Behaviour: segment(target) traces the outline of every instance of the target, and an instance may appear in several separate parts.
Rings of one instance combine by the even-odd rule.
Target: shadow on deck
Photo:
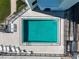
[[[48,8],[43,11],[41,10],[40,9],[38,6],[34,8],[33,11],[34,11],[42,13],[53,16],[58,17],[64,18],[64,11],[53,11]]]

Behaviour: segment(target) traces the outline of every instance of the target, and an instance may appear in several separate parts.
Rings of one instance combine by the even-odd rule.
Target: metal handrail
[[[26,6],[26,7],[23,8],[20,12],[12,14],[13,15],[9,15],[6,19],[6,22],[10,23],[13,23],[16,19],[22,15],[27,11],[30,9],[30,8]],[[7,24],[8,23],[6,23],[6,24]]]

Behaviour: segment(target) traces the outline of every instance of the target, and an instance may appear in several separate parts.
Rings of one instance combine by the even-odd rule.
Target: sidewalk
[[[12,15],[15,11],[16,13],[16,0],[11,0],[11,13]]]

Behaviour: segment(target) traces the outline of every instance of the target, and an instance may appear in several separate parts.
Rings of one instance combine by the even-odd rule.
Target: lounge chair
[[[0,45],[0,56],[3,52],[3,45]]]
[[[27,55],[30,55],[28,56],[32,55],[33,51],[27,51]]]
[[[7,50],[6,46],[3,46],[3,55],[6,55],[7,54]]]
[[[19,47],[15,47],[16,53],[16,55],[20,55],[21,51]]]
[[[24,55],[22,56],[27,55],[27,51],[24,49],[25,50],[21,50],[21,55]]]
[[[15,46],[10,46],[10,55],[16,55],[16,53]]]

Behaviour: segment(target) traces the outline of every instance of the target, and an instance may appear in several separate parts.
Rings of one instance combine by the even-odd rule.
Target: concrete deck
[[[16,0],[11,0],[11,13],[12,15],[15,11],[16,13]]]
[[[0,59],[61,59],[61,57],[37,57],[25,56],[0,56]]]

